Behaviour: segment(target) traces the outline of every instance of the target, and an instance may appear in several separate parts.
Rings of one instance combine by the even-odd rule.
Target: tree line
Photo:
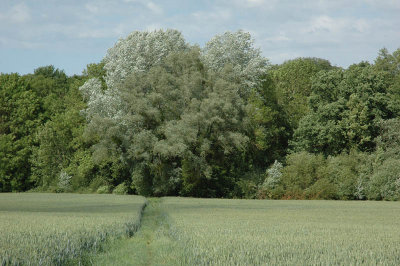
[[[110,48],[101,62],[88,65],[81,75],[68,76],[61,70],[48,66],[35,69],[33,74],[0,74],[0,192],[17,191],[90,192],[124,194],[128,193],[155,196],[175,195],[201,197],[296,199],[346,199],[399,200],[400,194],[400,49],[390,53],[383,48],[373,63],[363,62],[352,65],[345,69],[331,65],[328,60],[317,58],[298,58],[273,66],[254,45],[251,35],[243,31],[229,32],[215,36],[203,48],[187,43],[179,31],[173,30],[151,32],[133,32]]]

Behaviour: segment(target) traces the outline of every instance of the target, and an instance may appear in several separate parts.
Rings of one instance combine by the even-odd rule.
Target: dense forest
[[[374,63],[362,62],[354,64],[345,69],[333,66],[327,60],[316,58],[297,58],[274,66],[255,48],[251,35],[242,31],[225,33],[214,37],[203,48],[187,43],[179,31],[172,30],[150,32],[134,32],[111,47],[101,62],[88,65],[81,75],[67,76],[63,71],[51,66],[38,67],[32,74],[0,74],[0,192],[19,191],[88,192],[124,194],[128,193],[149,196],[175,195],[201,197],[295,199],[400,200],[400,48],[392,53],[384,49],[379,51]]]

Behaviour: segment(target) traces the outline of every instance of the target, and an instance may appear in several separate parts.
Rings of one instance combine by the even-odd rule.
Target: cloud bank
[[[304,0],[300,1],[284,0],[217,0],[189,1],[177,0],[167,1],[155,0],[151,1],[139,0],[97,0],[69,1],[53,0],[19,1],[5,0],[0,3],[0,60],[0,72],[32,72],[35,67],[50,64],[65,70],[69,74],[79,74],[88,63],[99,61],[117,40],[135,30],[152,30],[160,28],[174,28],[182,31],[188,41],[202,45],[213,36],[228,30],[234,31],[242,29],[251,33],[264,55],[273,63],[281,63],[286,60],[302,56],[313,56],[327,59],[336,65],[346,67],[350,64],[363,60],[373,60],[380,48],[387,47],[390,51],[400,47],[400,0],[356,0],[352,1]]]

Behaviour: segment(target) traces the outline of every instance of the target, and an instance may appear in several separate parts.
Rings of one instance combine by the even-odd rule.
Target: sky
[[[317,57],[327,59],[334,65],[344,67],[364,60],[373,62],[381,48],[386,47],[391,53],[400,47],[400,0],[214,0],[166,0],[46,0],[0,0],[0,73],[16,72],[21,74],[32,73],[34,69],[41,66],[52,65],[65,71],[68,75],[81,74],[88,63],[98,63],[119,38],[125,38],[130,32],[172,28],[181,31],[187,42],[202,46],[215,35],[230,31],[244,30],[251,33],[256,47],[260,48],[264,56],[274,64],[279,64],[287,60],[299,57]]]

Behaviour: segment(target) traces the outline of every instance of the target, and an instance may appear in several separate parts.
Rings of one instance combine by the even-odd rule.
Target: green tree
[[[292,133],[291,127],[289,123],[289,119],[281,106],[278,102],[275,84],[270,74],[266,74],[260,86],[253,88],[247,101],[246,111],[249,121],[248,130],[250,131],[249,136],[251,139],[250,153],[253,154],[253,159],[251,162],[264,170],[266,165],[268,165],[278,159],[283,159],[286,152],[288,141]]]
[[[36,92],[30,89],[30,84],[25,78],[15,74],[0,74],[0,81],[0,154],[0,191],[21,191],[29,189],[32,185],[29,181],[30,172],[31,172],[29,159],[32,153],[32,148],[35,143],[34,136],[38,127],[42,121],[42,103]]]
[[[266,154],[268,149],[276,149],[279,136],[284,127],[274,125],[280,116],[276,110],[276,102],[273,91],[265,83],[265,77],[268,64],[257,49],[253,48],[250,36],[242,32],[218,36],[208,43],[202,52],[196,47],[190,48],[176,31],[169,30],[150,33],[135,32],[119,42],[109,51],[104,60],[106,90],[98,77],[90,79],[80,88],[88,103],[85,112],[88,123],[85,135],[99,140],[94,147],[93,159],[101,161],[110,158],[120,158],[120,162],[128,168],[132,178],[132,188],[141,194],[165,195],[181,193],[185,195],[212,196],[225,196],[230,193],[240,175],[251,168],[247,161],[256,161],[264,166],[266,162],[260,156]],[[255,139],[255,125],[263,129],[263,136],[258,139],[262,152],[254,156],[249,148],[251,140]],[[222,62],[216,51],[218,43],[229,49],[229,55]],[[125,51],[130,51],[129,59],[124,56]],[[137,49],[143,46],[147,49]]]
[[[363,151],[373,151],[375,148],[374,138],[379,134],[379,128],[378,124],[381,119],[388,119],[396,116],[397,111],[393,109],[391,103],[392,99],[388,90],[389,84],[387,78],[387,73],[383,71],[377,71],[374,67],[367,63],[359,63],[361,64],[351,66],[346,70],[335,70],[320,72],[316,77],[313,84],[311,96],[309,98],[309,103],[310,113],[301,119],[298,127],[294,134],[294,139],[292,143],[295,150],[303,150],[314,153],[322,152],[326,155],[332,155],[339,154],[344,151],[349,151],[353,148]]]
[[[286,62],[273,68],[272,75],[273,80],[276,85],[277,96],[278,102],[282,107],[288,118],[292,129],[296,129],[301,118],[306,115],[309,111],[307,99],[311,94],[312,78],[320,71],[333,69],[329,61],[317,58],[297,58]]]
[[[179,53],[172,53],[161,62],[145,72],[134,72],[126,78],[124,83],[119,85],[119,90],[112,95],[100,92],[100,83],[87,83],[80,89],[90,95],[88,104],[87,115],[89,123],[86,133],[89,136],[97,136],[100,140],[94,147],[94,156],[97,161],[103,161],[110,157],[121,158],[123,164],[129,166],[133,181],[133,188],[142,194],[151,194],[162,195],[175,192],[177,188],[179,171],[175,157],[179,151],[167,146],[164,140],[168,124],[180,119],[192,99],[201,97],[204,86],[204,75],[199,57],[199,51],[194,51]],[[114,95],[120,104],[111,106],[112,111],[108,112],[100,102],[106,99],[113,104],[115,100]],[[95,98],[84,90],[95,89],[100,96]],[[117,115],[109,117],[112,112]]]

